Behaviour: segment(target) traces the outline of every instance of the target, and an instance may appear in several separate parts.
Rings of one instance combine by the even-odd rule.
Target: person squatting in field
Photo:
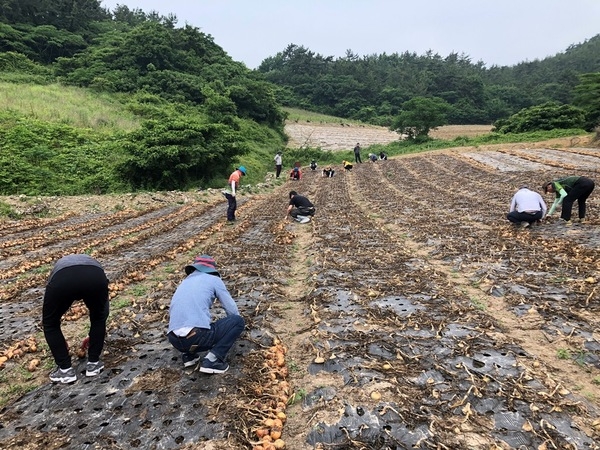
[[[328,166],[322,170],[322,177],[333,177],[335,173],[335,171],[332,167]]]
[[[228,180],[228,186],[231,190],[231,192],[226,190],[222,191],[222,193],[228,201],[227,218],[228,223],[233,223],[236,219],[235,215],[237,208],[236,191],[239,186],[241,178],[246,175],[247,171],[244,166],[241,166],[232,172]]]
[[[69,349],[61,329],[61,319],[76,300],[82,300],[88,309],[90,322],[88,356],[85,375],[89,377],[98,375],[103,369],[104,365],[100,360],[106,334],[106,323],[109,312],[109,282],[102,266],[98,261],[86,254],[72,254],[60,258],[55,264],[49,276],[44,295],[42,311],[42,320],[44,335],[54,359],[58,367],[49,376],[52,382],[69,383],[76,382],[77,374],[72,365]]]
[[[531,190],[526,185],[522,185],[514,195],[511,200],[509,212],[506,217],[511,222],[522,227],[529,227],[532,223],[540,221],[545,215],[547,210],[547,206],[540,194]]]
[[[314,206],[312,202],[305,197],[299,194],[295,191],[289,191],[289,204],[287,210],[286,219],[288,215],[297,221],[301,223],[306,223],[310,222],[310,218],[314,215],[316,211]]]
[[[300,168],[299,167],[295,167],[290,171],[290,176],[288,177],[292,180],[300,180],[302,177],[302,173]]]
[[[546,217],[550,217],[554,212],[556,208],[562,204],[561,219],[567,222],[567,226],[571,224],[572,207],[576,199],[578,203],[578,210],[579,220],[583,222],[586,215],[586,201],[596,185],[592,179],[582,176],[571,176],[563,178],[545,183],[542,188],[545,194],[551,193],[555,193],[555,199]]]
[[[240,315],[236,304],[223,282],[217,269],[215,260],[210,255],[199,255],[194,260],[193,264],[186,266],[184,270],[187,275],[176,290],[172,298],[169,311],[170,315],[167,337],[172,346],[182,353],[183,367],[193,367],[201,360],[200,352],[208,352],[202,360],[200,372],[211,374],[217,374],[226,372],[230,366],[225,362],[227,354],[245,328],[245,321]],[[214,306],[214,299],[218,299],[226,313],[225,317],[212,322],[210,309]]]

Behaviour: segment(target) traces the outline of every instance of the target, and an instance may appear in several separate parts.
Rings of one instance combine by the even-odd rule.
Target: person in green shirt
[[[564,178],[547,182],[541,187],[545,194],[551,193],[555,193],[555,199],[546,217],[552,216],[556,208],[562,204],[561,220],[562,219],[570,223],[573,203],[578,200],[579,220],[582,221],[585,219],[586,211],[586,201],[596,185],[592,179],[582,176],[571,176]]]

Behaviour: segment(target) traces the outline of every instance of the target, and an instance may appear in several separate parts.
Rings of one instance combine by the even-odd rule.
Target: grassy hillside
[[[228,116],[225,124],[214,120],[199,106],[169,101],[149,93],[125,94],[98,93],[94,90],[57,84],[10,82],[5,79],[0,84],[0,195],[68,195],[114,193],[141,190],[183,190],[202,187],[223,187],[229,174],[238,165],[244,165],[250,170],[246,182],[254,184],[263,181],[266,170],[271,170],[272,155],[284,146],[284,137],[280,131],[246,118]]]
[[[0,82],[0,110],[13,112],[19,115],[43,121],[54,122],[70,125],[79,128],[88,128],[112,132],[116,130],[129,131],[139,128],[140,119],[128,110],[118,96],[102,93],[97,93],[88,89],[52,84],[47,85]]]

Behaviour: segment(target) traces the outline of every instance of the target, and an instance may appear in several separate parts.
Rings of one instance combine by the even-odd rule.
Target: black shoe
[[[190,354],[184,353],[183,355],[182,353],[182,358],[184,365],[184,367],[191,367],[196,365],[200,360],[200,356],[197,354]]]
[[[54,371],[50,373],[49,377],[52,382],[58,382],[66,384],[76,382],[77,378],[75,370],[71,367],[63,370],[58,366]]]
[[[200,368],[200,372],[211,374],[218,374],[226,372],[229,368],[228,364],[219,360],[212,362],[209,359],[205,358],[202,363]]]

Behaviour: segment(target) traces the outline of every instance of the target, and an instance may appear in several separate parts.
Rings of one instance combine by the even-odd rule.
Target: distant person
[[[289,191],[289,197],[290,199],[287,211],[287,215],[291,216],[293,218],[297,221],[301,223],[306,223],[310,222],[311,218],[316,213],[315,208],[312,202],[305,197],[300,195],[295,191]]]
[[[294,167],[290,172],[290,174],[289,178],[292,180],[300,180],[302,176],[302,173],[300,168],[298,167]]]
[[[44,335],[54,359],[58,367],[48,376],[52,382],[71,383],[76,381],[77,375],[72,365],[69,349],[61,329],[61,319],[75,301],[82,300],[89,311],[90,326],[89,334],[88,360],[86,366],[86,377],[97,376],[104,368],[104,364],[100,360],[106,334],[106,322],[109,312],[109,282],[102,266],[97,260],[85,254],[72,254],[60,258],[55,264],[49,276],[44,295],[42,311],[42,319]]]
[[[585,220],[586,212],[586,201],[596,185],[592,179],[582,176],[571,176],[548,182],[543,185],[542,189],[546,194],[551,193],[555,193],[555,199],[547,215],[548,218],[553,214],[556,208],[562,204],[561,218],[570,225],[573,204],[577,199],[578,205],[579,221],[582,222]]]
[[[351,162],[344,160],[342,162],[343,166],[346,171],[351,171],[353,167],[353,164]]]
[[[227,223],[232,224],[236,219],[235,215],[237,208],[236,191],[239,187],[241,178],[246,175],[247,171],[244,166],[241,166],[232,172],[228,180],[228,185],[231,191],[223,190],[225,191],[221,191],[228,201],[227,218]]]
[[[373,153],[369,153],[368,156],[369,160],[372,162],[376,162],[378,160],[378,156],[377,155]]]
[[[310,164],[310,167],[312,171],[315,171],[317,168],[317,164],[315,160],[312,160]]]
[[[282,152],[280,151],[275,155],[274,159],[276,171],[276,178],[279,178],[282,170]]]
[[[355,163],[362,163],[360,152],[361,152],[361,148],[359,143],[358,142],[354,148]]]
[[[335,172],[335,170],[330,166],[328,166],[322,170],[322,177],[333,177]]]
[[[511,200],[509,212],[506,217],[511,222],[524,228],[529,227],[535,222],[539,221],[545,216],[547,209],[546,204],[540,194],[530,189],[525,185],[520,187]]]
[[[200,352],[208,352],[202,360],[199,371],[210,374],[218,374],[226,372],[229,367],[225,360],[229,351],[244,329],[246,323],[240,315],[236,304],[223,282],[217,269],[215,260],[210,255],[200,255],[195,258],[192,264],[185,267],[186,278],[180,283],[171,300],[169,312],[170,316],[167,337],[172,346],[182,353],[183,367],[193,367],[201,361]],[[214,300],[218,299],[220,304],[226,312],[226,316],[213,322],[210,310],[214,305]]]
[[[380,160],[387,160],[388,158],[387,154],[382,151],[383,152],[380,152],[379,156]]]

